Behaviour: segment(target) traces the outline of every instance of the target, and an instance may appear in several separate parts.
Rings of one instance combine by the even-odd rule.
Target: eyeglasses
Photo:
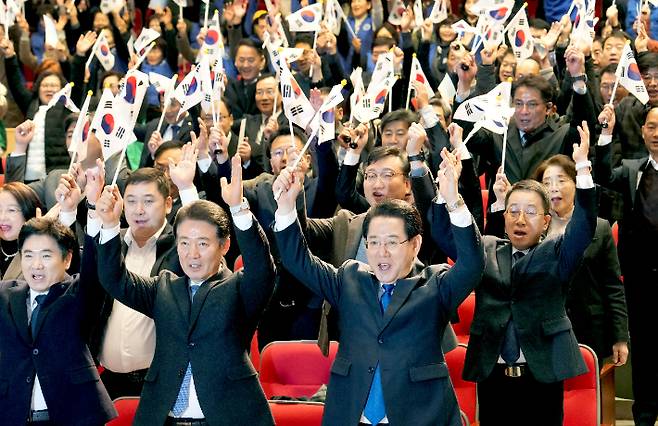
[[[648,83],[654,81],[658,81],[658,74],[653,74],[643,73],[645,74],[641,74],[641,76],[642,80]]]
[[[382,246],[387,250],[385,251],[390,251],[394,250],[403,244],[409,242],[409,239],[402,241],[389,240],[385,241],[371,240],[370,241],[366,240],[365,245],[366,249],[375,251],[379,250]]]
[[[275,92],[275,90],[271,88],[269,89],[262,90],[264,89],[255,90],[257,91],[255,92],[257,96],[265,96],[263,95],[273,96]]]
[[[525,103],[521,101],[514,101],[514,108],[517,110],[522,110],[524,106],[530,111],[532,111],[536,109],[541,105],[543,105],[543,103],[539,103],[534,101],[532,101]]]
[[[535,207],[529,206],[524,209],[514,205],[506,208],[505,214],[515,220],[519,219],[522,213],[523,213],[525,217],[532,220],[533,219],[540,215],[540,214]]]
[[[387,170],[389,171],[384,171],[380,173],[370,171],[365,173],[365,181],[376,181],[378,178],[385,182],[391,181],[394,177],[399,175],[403,175],[403,173]]]

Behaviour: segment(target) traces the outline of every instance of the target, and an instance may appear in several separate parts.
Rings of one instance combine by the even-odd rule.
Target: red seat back
[[[473,319],[475,306],[475,293],[472,292],[462,303],[458,308],[459,323],[453,324],[453,329],[459,342],[467,344],[469,339],[471,324]]]
[[[107,423],[106,426],[131,426],[138,406],[140,398],[138,397],[122,397],[114,400],[114,405],[118,413],[118,417]]]
[[[331,342],[329,356],[324,358],[315,341],[288,341],[284,342],[272,342],[265,346],[261,353],[260,380],[268,400],[273,396],[309,397],[316,393],[322,384],[328,384],[331,366],[335,358],[338,348],[338,342]]]
[[[615,222],[612,226],[611,228],[613,240],[614,240],[615,246],[617,246],[618,242],[618,232],[619,234],[618,226],[618,222]]]
[[[584,345],[580,345],[581,354],[589,371],[587,373],[565,380],[564,385],[564,426],[595,426],[600,424],[600,414],[601,410],[600,399],[600,389],[598,359],[592,349]]]
[[[466,345],[460,344],[455,349],[445,354],[445,357],[451,379],[461,411],[466,415],[471,423],[475,422],[477,396],[476,395],[476,384],[473,382],[465,381],[462,376],[466,352]]]
[[[258,343],[258,332],[256,331],[253,336],[250,346],[250,359],[256,371],[259,371],[260,365],[260,353]]]
[[[269,401],[271,411],[277,426],[320,426],[322,422],[322,418],[324,409],[324,404],[320,403],[295,401]]]

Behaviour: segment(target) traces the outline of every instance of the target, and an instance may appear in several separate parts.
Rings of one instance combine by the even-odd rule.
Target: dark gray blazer
[[[253,225],[246,231],[235,230],[239,246],[244,253],[244,270],[232,274],[225,268],[203,283],[190,304],[189,282],[185,276],[179,277],[168,271],[161,272],[157,277],[145,278],[128,272],[122,259],[119,235],[105,244],[97,244],[99,276],[101,283],[110,294],[124,304],[154,319],[156,327],[156,346],[154,358],[147,375],[134,425],[162,425],[176,400],[188,363],[191,363],[199,402],[208,423],[214,425],[230,425],[241,424],[270,426],[274,424],[268,405],[247,351],[259,318],[273,291],[275,271],[266,237],[255,219]]]
[[[432,266],[423,269],[421,273],[399,280],[386,313],[382,316],[378,300],[378,282],[368,266],[353,260],[347,260],[339,269],[310,254],[298,222],[275,234],[284,266],[315,293],[326,299],[338,313],[341,336],[339,351],[332,367],[323,421],[323,425],[354,425],[358,424],[366,402],[376,365],[380,364],[387,415],[392,425],[460,425],[459,410],[441,348],[441,336],[452,314],[479,281],[484,266],[485,258],[479,233],[474,225],[463,228],[453,227],[460,259],[454,267]]]

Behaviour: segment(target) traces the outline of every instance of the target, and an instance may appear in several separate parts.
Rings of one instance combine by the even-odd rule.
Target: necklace
[[[11,254],[7,254],[2,247],[1,242],[0,245],[0,251],[5,257],[5,259],[3,260],[7,261],[11,258],[14,258],[18,253],[18,249],[15,253]]]

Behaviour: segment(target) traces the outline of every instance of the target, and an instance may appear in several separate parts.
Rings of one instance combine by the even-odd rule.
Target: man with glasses
[[[440,190],[446,205],[434,204],[433,209],[449,211],[459,259],[452,269],[437,265],[416,269],[416,259],[422,243],[422,219],[417,209],[401,200],[385,201],[371,208],[363,220],[362,235],[365,241],[365,261],[348,260],[338,268],[313,256],[308,247],[298,220],[295,205],[302,186],[300,172],[287,169],[280,174],[272,189],[283,194],[278,199],[274,234],[284,265],[301,281],[316,294],[328,300],[332,307],[338,311],[340,338],[339,352],[332,367],[324,415],[324,424],[350,425],[406,424],[415,425],[461,425],[458,408],[441,348],[441,337],[456,307],[463,301],[480,279],[485,260],[480,237],[467,208],[459,196],[457,164],[450,157],[439,174]]]
[[[504,202],[504,227],[508,240],[485,235],[484,240],[487,261],[482,281],[476,288],[476,305],[464,369],[464,379],[478,382],[478,399],[481,426],[498,425],[563,425],[563,380],[587,372],[565,308],[565,304],[570,280],[594,235],[597,217],[597,200],[588,159],[589,131],[584,121],[583,128],[578,128],[581,143],[572,149],[577,171],[577,188],[575,209],[564,234],[555,238],[543,239],[551,220],[549,196],[541,183],[531,180],[519,181],[507,191],[509,183],[501,172],[497,177],[497,184],[506,188],[496,193],[507,193]],[[450,240],[450,234],[443,233],[437,236]]]
[[[555,154],[572,155],[572,142],[578,138],[577,127],[584,119],[593,129],[596,122],[591,94],[587,92],[584,55],[571,45],[566,52],[567,68],[573,82],[573,112],[570,123],[562,124],[548,118],[552,113],[555,96],[554,89],[550,82],[539,76],[526,76],[515,82],[512,91],[513,95],[512,106],[516,109],[508,127],[505,156],[503,156],[503,136],[484,129],[479,130],[468,143],[468,150],[479,157],[480,168],[490,177],[496,176],[503,157],[505,158],[504,171],[511,184],[530,177],[541,162]],[[493,179],[489,180],[489,193],[493,194]],[[494,202],[491,196],[489,204]]]

